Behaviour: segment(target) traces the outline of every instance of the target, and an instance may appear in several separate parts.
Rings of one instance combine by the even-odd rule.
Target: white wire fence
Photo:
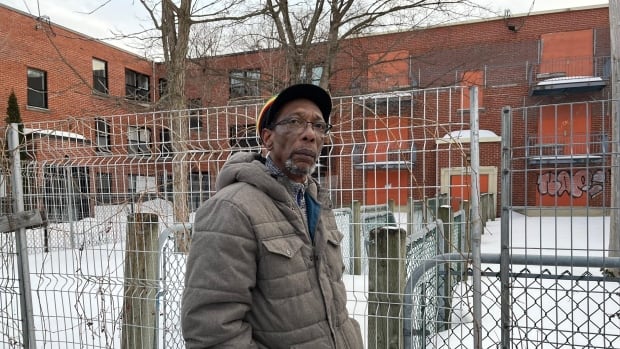
[[[186,251],[196,208],[214,193],[215,178],[229,155],[238,151],[261,151],[255,132],[255,118],[262,104],[83,118],[24,124],[21,169],[24,209],[45,212],[46,226],[24,229],[30,289],[23,289],[14,232],[0,232],[2,278],[0,282],[0,347],[22,347],[28,332],[38,348],[183,348],[179,324]],[[335,126],[321,155],[315,176],[331,193],[338,225],[345,237],[342,244],[349,311],[361,324],[367,348],[473,348],[474,330],[481,329],[484,348],[510,342],[526,347],[561,347],[563,336],[579,347],[582,338],[597,348],[620,347],[617,312],[620,302],[612,295],[618,291],[617,279],[597,279],[598,286],[560,286],[555,278],[556,292],[549,296],[547,283],[520,277],[528,273],[542,274],[530,266],[523,269],[490,258],[482,265],[471,265],[469,236],[470,162],[470,111],[463,107],[469,94],[462,86],[335,98],[331,122]],[[520,111],[529,116],[513,126],[516,135],[511,166],[501,167],[502,140],[497,129],[481,130],[488,137],[481,143],[481,188],[485,198],[483,252],[499,256],[502,251],[499,235],[514,228],[499,227],[509,219],[497,220],[502,208],[516,213],[549,207],[545,198],[533,199],[532,173],[541,174],[543,164],[559,170],[558,163],[532,161],[538,143],[524,139],[527,134],[537,134],[532,111]],[[563,316],[548,316],[549,310],[558,314],[566,299],[578,299],[575,292],[587,299],[599,293],[596,309],[604,308],[609,320],[605,325],[575,317],[567,328]],[[609,252],[601,242],[565,249],[560,234],[548,236],[557,243],[549,248],[540,246],[539,255],[576,255],[599,256]],[[472,270],[483,270],[483,319],[472,319]],[[610,171],[607,153],[599,163],[588,162],[578,166],[592,173],[589,184],[594,187],[597,170]],[[611,208],[608,200],[597,199],[581,207],[592,207],[590,222],[607,219],[605,215],[595,215],[595,209]],[[509,291],[510,308],[515,310],[504,328],[498,310],[507,302],[497,295]],[[10,165],[4,174],[4,202],[12,203]],[[508,198],[501,196],[502,173],[507,173],[513,190]],[[568,269],[569,274],[583,277],[596,274],[599,266],[584,269]],[[500,270],[518,271],[505,286],[499,276]],[[608,123],[594,123],[599,134],[611,134]],[[562,267],[542,268],[550,275],[565,275]],[[22,308],[25,291],[32,297],[32,309]],[[421,266],[425,268],[415,284],[408,282]],[[576,210],[582,202],[555,205]],[[532,234],[530,229],[518,235],[526,241]],[[603,179],[604,193],[610,193],[609,181]],[[586,316],[585,300],[576,304]],[[517,252],[525,254],[532,245],[526,244]],[[396,250],[376,248],[396,243]],[[534,342],[526,339],[530,333],[538,334]],[[577,227],[568,229],[576,235],[582,233]],[[604,339],[588,333],[604,332]],[[485,124],[497,128],[499,121]],[[7,203],[3,214],[11,214]],[[547,330],[557,324],[560,331]],[[449,261],[437,257],[451,255]]]

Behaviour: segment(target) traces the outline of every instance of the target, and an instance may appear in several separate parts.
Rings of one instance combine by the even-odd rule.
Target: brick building
[[[0,59],[2,66],[0,70],[0,106],[5,106],[10,92],[14,91],[17,97],[23,122],[47,120],[61,120],[70,117],[80,117],[118,114],[146,110],[150,105],[144,103],[152,101],[155,95],[153,85],[157,80],[154,76],[154,67],[152,62],[133,54],[50,22],[49,18],[33,16],[0,4]]]
[[[353,198],[368,204],[383,203],[389,198],[403,206],[407,201],[445,193],[457,199],[469,199],[468,170],[469,86],[478,86],[478,106],[481,134],[481,191],[499,195],[503,106],[513,107],[511,122],[516,187],[525,189],[512,194],[516,205],[563,206],[608,206],[610,188],[608,142],[611,135],[608,102],[610,98],[610,42],[608,6],[596,6],[432,27],[412,31],[372,35],[344,40],[328,85],[334,99],[332,121],[337,127],[321,161],[319,176],[325,176],[336,196],[336,205],[348,205]],[[16,92],[24,121],[77,118],[149,111],[158,95],[154,86],[166,78],[163,67],[61,27],[0,5],[0,107],[12,89]],[[189,132],[191,175],[200,191],[211,191],[218,170],[230,152],[258,146],[253,129],[255,116],[263,101],[290,80],[285,74],[285,56],[278,50],[241,53],[193,60],[188,65],[186,92],[189,107],[199,108],[190,112]],[[152,170],[145,163],[116,175],[121,176],[140,174],[140,181],[162,187],[160,173],[172,166],[163,150],[170,151],[169,132],[155,114],[145,114],[132,119],[112,118],[94,120],[90,131],[78,132],[89,142],[93,153],[125,154],[136,151],[127,135],[147,135],[146,139],[137,138],[137,152],[145,156],[160,155]],[[324,58],[319,43],[305,69],[305,80],[317,84]],[[104,187],[133,187],[115,182]]]
[[[481,144],[481,189],[498,195],[502,107],[514,107],[511,123],[516,187],[526,189],[512,194],[516,205],[565,206],[600,206],[609,204],[609,141],[611,134],[608,101],[610,97],[610,32],[607,6],[596,6],[440,26],[405,32],[372,35],[348,40],[342,43],[334,75],[329,78],[329,89],[334,97],[335,112],[331,119],[340,127],[340,154],[353,154],[351,162],[339,157],[330,167],[331,175],[336,177],[332,189],[340,190],[342,205],[354,197],[368,203],[384,203],[388,197],[403,205],[409,197],[417,198],[442,193],[468,199],[468,139],[453,139],[468,128],[470,99],[467,86],[479,86],[478,98],[480,129],[486,132]],[[225,105],[251,103],[262,100],[282,87],[282,81],[288,81],[282,51],[258,51],[193,61],[187,84],[189,97],[209,105]],[[322,69],[321,45],[316,45],[314,61],[308,62],[306,76],[310,82],[318,82],[317,75]],[[448,86],[463,86],[462,90],[430,97],[426,92]],[[421,125],[419,120],[429,113],[436,116],[432,123],[442,126]],[[351,98],[365,101],[367,109],[374,108],[370,116]],[[465,144],[463,151],[444,152],[458,144]],[[406,168],[391,160],[410,161]],[[424,182],[424,191],[416,190],[416,182]],[[403,159],[403,154],[411,154],[410,159]],[[364,194],[353,188],[365,188]],[[422,94],[409,91],[427,91]]]

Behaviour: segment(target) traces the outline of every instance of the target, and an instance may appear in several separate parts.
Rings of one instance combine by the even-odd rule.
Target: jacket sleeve
[[[185,280],[185,289],[183,295],[181,321],[183,335],[186,342],[186,348],[257,348],[252,338],[252,328],[243,320],[251,305],[251,291],[256,282],[256,261],[257,245],[248,217],[233,204],[227,201],[212,198],[197,211],[192,236],[192,241],[187,261]]]

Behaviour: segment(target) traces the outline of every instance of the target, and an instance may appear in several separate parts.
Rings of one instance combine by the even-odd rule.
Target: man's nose
[[[305,124],[302,130],[302,134],[305,140],[306,139],[312,140],[316,139],[317,135],[315,131],[313,126],[313,122],[305,121]]]

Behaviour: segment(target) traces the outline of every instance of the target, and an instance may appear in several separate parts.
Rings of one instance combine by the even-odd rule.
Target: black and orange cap
[[[257,126],[257,133],[260,137],[262,130],[272,123],[280,109],[288,102],[299,99],[306,99],[311,101],[319,107],[326,123],[329,123],[329,118],[331,113],[332,105],[331,97],[327,91],[320,87],[312,84],[296,84],[288,87],[269,99],[262,108],[257,118],[256,124]]]

